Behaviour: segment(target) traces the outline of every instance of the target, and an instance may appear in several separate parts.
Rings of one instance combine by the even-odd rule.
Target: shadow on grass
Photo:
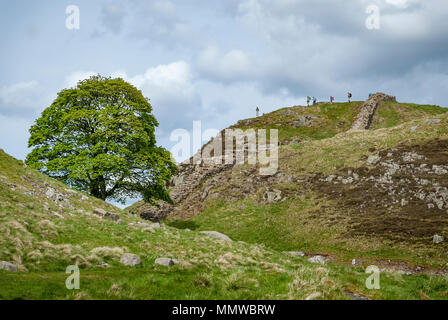
[[[180,229],[186,229],[195,230],[199,228],[200,226],[199,224],[193,221],[189,220],[176,220],[168,223],[167,224],[172,227]]]

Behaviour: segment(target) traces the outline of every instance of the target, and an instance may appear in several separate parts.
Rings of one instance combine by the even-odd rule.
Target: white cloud
[[[6,86],[0,87],[0,114],[6,115],[23,116],[36,113],[38,110],[42,109],[42,102],[43,89],[36,80],[25,82],[21,82]]]
[[[144,94],[157,103],[166,103],[170,104],[177,103],[184,105],[188,105],[194,102],[197,102],[198,96],[193,81],[193,76],[189,65],[184,61],[178,61],[169,64],[161,65],[147,69],[145,73],[143,74],[132,77],[126,77],[128,80],[142,90]]]
[[[244,80],[250,76],[253,76],[251,68],[250,59],[249,55],[243,51],[239,50],[231,50],[226,53],[222,53],[219,48],[213,46],[209,46],[199,53],[197,63],[199,70],[205,76],[213,78],[219,81],[240,81]]]

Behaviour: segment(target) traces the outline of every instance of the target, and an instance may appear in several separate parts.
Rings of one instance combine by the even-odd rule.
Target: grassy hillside
[[[183,217],[171,216],[165,225],[158,226],[129,215],[110,205],[73,190],[28,168],[0,150],[0,261],[12,262],[20,268],[18,272],[0,271],[0,299],[302,299],[306,298],[325,299],[447,299],[448,284],[444,269],[447,248],[446,243],[434,244],[430,240],[433,232],[448,236],[448,230],[439,212],[433,215],[423,208],[424,217],[402,215],[401,228],[389,235],[387,227],[377,234],[371,233],[371,226],[397,217],[400,212],[395,204],[390,212],[366,205],[356,188],[374,188],[362,177],[382,173],[372,165],[365,174],[366,158],[379,152],[385,160],[384,150],[398,148],[388,153],[406,153],[408,147],[426,155],[435,165],[446,158],[433,159],[434,149],[444,145],[439,143],[428,149],[420,149],[436,139],[446,139],[448,119],[438,107],[421,107],[405,104],[381,106],[378,115],[385,119],[375,119],[374,126],[381,129],[357,133],[346,133],[362,103],[328,105],[322,104],[309,108],[295,107],[241,122],[236,127],[278,127],[282,141],[279,173],[270,179],[261,179],[254,174],[256,167],[244,165],[222,173],[220,183],[209,191],[199,215],[184,211]],[[66,266],[77,263],[81,270],[81,290],[68,290],[65,286]],[[381,269],[381,290],[367,290],[365,266],[376,263]],[[332,174],[342,177],[349,169],[361,176],[358,184],[327,184],[322,181]],[[119,260],[124,253],[138,254],[142,263],[134,267],[122,265]],[[229,236],[235,241],[227,242],[202,234],[200,230],[217,230]],[[268,204],[263,197],[266,190],[281,190],[283,199]],[[406,221],[422,222],[425,227],[416,234],[408,234]],[[120,216],[120,221],[112,221],[92,213],[98,208]],[[162,256],[177,259],[179,263],[169,267],[158,265],[154,261]],[[325,256],[326,263],[322,265],[307,262],[315,253]],[[426,124],[427,116],[440,118],[440,123]],[[359,214],[354,210],[363,204],[367,213]],[[395,119],[403,119],[405,113],[409,122],[398,125]],[[303,251],[306,256],[290,255],[288,251]],[[301,115],[312,116],[304,119],[311,122],[303,127]],[[197,190],[198,195],[203,193],[204,183]],[[353,200],[347,195],[355,189]],[[303,141],[290,143],[296,137]]]
[[[292,257],[266,248],[262,245],[253,245],[242,242],[224,242],[199,233],[162,226],[146,224],[138,218],[121,214],[120,210],[99,200],[69,189],[61,184],[25,167],[21,161],[16,160],[0,151],[0,260],[18,265],[18,272],[0,271],[0,299],[255,299],[302,299],[318,292],[320,298],[348,298],[342,285],[329,268],[308,263],[305,259]],[[69,290],[65,287],[66,267],[74,264],[79,265],[81,278],[80,290]],[[138,254],[143,263],[135,267],[124,266],[119,261],[124,252]],[[99,217],[91,213],[98,208],[121,215],[119,223]],[[170,267],[155,265],[154,260],[160,257],[172,257],[178,259],[179,263]]]
[[[332,104],[324,103],[319,103],[313,106],[308,107],[298,106],[283,108],[259,117],[239,121],[236,125],[230,128],[239,128],[243,129],[248,128],[279,129],[279,140],[282,142],[287,142],[297,138],[307,140],[324,139],[332,137],[339,133],[347,131],[352,124],[354,119],[361,109],[363,102],[353,102],[349,103],[336,103]],[[378,108],[372,128],[372,129],[387,128],[406,122],[430,116],[435,116],[446,113],[446,109],[438,106],[430,105],[419,105],[407,103],[387,102],[381,102]],[[300,120],[302,116],[307,116],[311,118],[308,125],[300,125]]]
[[[301,142],[288,143],[280,147],[279,173],[274,177],[265,180],[257,176],[257,168],[247,165],[236,167],[220,176],[222,183],[208,190],[209,197],[203,203],[201,213],[193,215],[187,213],[171,215],[167,223],[173,226],[198,230],[214,229],[225,233],[234,238],[252,243],[261,243],[272,249],[280,251],[303,251],[309,256],[320,253],[339,266],[350,266],[355,258],[355,265],[364,267],[374,264],[389,270],[399,270],[413,275],[428,274],[439,274],[446,278],[448,245],[446,241],[436,244],[432,242],[434,234],[448,237],[448,198],[445,189],[448,183],[448,120],[445,108],[385,102],[379,107],[370,130],[362,132],[345,132],[359,107],[358,103],[346,104],[322,105],[309,108],[295,107],[291,109],[283,109],[250,121],[248,125],[263,126],[263,121],[269,124],[285,122],[285,128],[279,125],[279,136],[286,140],[293,136],[303,138]],[[320,116],[320,120],[309,127],[292,128],[288,126],[291,114],[288,110]],[[270,203],[264,201],[263,194],[273,190],[281,190],[282,197],[281,201]],[[390,166],[396,166],[396,171],[390,176],[391,185],[382,190]],[[434,196],[434,200],[419,201],[417,192]],[[369,157],[378,155],[381,159],[378,163],[367,165]],[[431,296],[447,294],[438,290]],[[327,182],[333,175],[336,182]],[[346,182],[355,176],[359,180]],[[238,127],[244,127],[246,123],[240,122]],[[337,114],[332,122],[332,114]]]

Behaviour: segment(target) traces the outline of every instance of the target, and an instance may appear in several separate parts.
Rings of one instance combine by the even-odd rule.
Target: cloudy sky
[[[320,100],[327,100],[331,94],[339,101],[345,100],[347,91],[351,91],[355,99],[364,100],[369,92],[383,91],[397,96],[399,101],[448,106],[448,43],[446,39],[448,28],[448,0],[141,0],[115,1],[111,0],[17,0],[0,2],[0,68],[0,148],[22,160],[27,154],[28,128],[44,108],[48,107],[61,89],[75,85],[77,81],[97,73],[121,77],[137,86],[150,99],[160,126],[157,132],[159,143],[169,149],[176,143],[169,140],[170,132],[178,127],[192,131],[192,120],[202,120],[202,130],[209,128],[221,129],[241,119],[254,116],[256,105],[264,112],[292,105],[305,104],[306,95],[316,96]],[[68,29],[66,8],[71,5],[79,7],[80,29]],[[372,5],[380,11],[379,28],[366,28],[366,20],[372,21]]]

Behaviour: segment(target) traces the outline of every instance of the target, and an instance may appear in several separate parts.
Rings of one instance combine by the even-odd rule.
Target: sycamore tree
[[[155,127],[159,125],[152,113],[152,107],[149,102],[138,89],[120,78],[113,79],[98,75],[79,82],[76,87],[60,91],[51,105],[45,110],[30,129],[29,147],[34,149],[27,155],[26,164],[79,190],[85,191],[98,198],[114,200],[123,203],[127,197],[141,196],[146,201],[153,203],[159,199],[171,202],[165,186],[177,168],[168,151],[156,145]]]

